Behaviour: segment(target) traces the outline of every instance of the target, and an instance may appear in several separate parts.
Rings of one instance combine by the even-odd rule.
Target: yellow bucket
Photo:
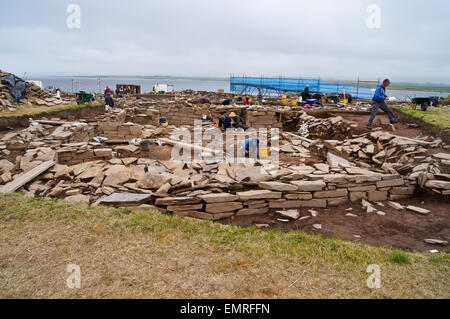
[[[322,98],[322,103],[326,103],[326,98]]]
[[[293,100],[292,102],[292,106],[297,106],[298,103],[297,100]]]
[[[344,99],[343,98],[342,103],[347,104],[348,104],[348,99]]]
[[[439,108],[443,108],[443,104],[439,104]]]
[[[265,157],[269,157],[270,155],[270,148],[260,148],[259,151],[259,155],[261,158]]]

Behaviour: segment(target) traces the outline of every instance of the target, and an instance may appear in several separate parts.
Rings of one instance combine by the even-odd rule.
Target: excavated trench
[[[235,216],[223,219],[222,223],[246,227],[257,225],[261,228],[277,229],[284,231],[302,231],[322,234],[327,237],[337,237],[347,240],[378,246],[388,245],[397,248],[413,250],[429,250],[437,247],[424,243],[423,238],[450,238],[450,220],[447,215],[450,210],[450,202],[439,196],[432,196],[428,193],[416,193],[414,197],[400,201],[402,205],[413,205],[422,207],[432,211],[432,218],[410,212],[400,211],[386,205],[377,207],[387,215],[383,216],[367,213],[360,204],[345,204],[330,208],[300,208],[301,218],[295,221],[282,221],[279,215],[275,213],[276,209],[270,209],[268,213],[262,215],[242,216]],[[322,120],[339,115],[352,127],[347,132],[317,135],[312,132],[310,138],[323,140],[330,139],[342,140],[365,132],[364,127],[369,114],[356,114],[339,112],[315,111],[309,114]],[[296,165],[312,165],[326,162],[326,153],[322,150],[310,147],[310,158],[303,159],[284,153],[280,153],[280,162]],[[169,145],[162,146],[151,143],[148,150],[141,149],[134,157],[167,161],[171,159],[173,147]],[[401,123],[396,126],[396,134],[412,137],[425,134],[421,127],[414,127]],[[55,115],[65,119],[72,120],[85,119],[89,121],[94,120],[97,115],[96,111],[87,112],[69,111],[65,116]],[[14,163],[17,156],[25,154],[26,147],[15,150],[11,150],[11,154],[3,157]],[[296,132],[298,128],[298,118],[283,126],[282,132]],[[142,125],[152,124],[142,117],[127,116],[127,121],[136,122]],[[254,189],[255,185],[243,183],[241,187],[233,189],[232,193]],[[390,125],[382,118],[374,123],[386,130],[390,130]],[[125,140],[123,143],[111,144],[107,143],[105,147],[123,146],[128,144]],[[3,128],[16,124],[17,119],[8,122]],[[319,224],[323,227],[317,231],[313,226]],[[50,134],[58,127],[49,130]],[[207,146],[208,142],[204,142],[202,146]],[[131,154],[122,154],[125,158]],[[447,247],[442,248],[448,251]]]

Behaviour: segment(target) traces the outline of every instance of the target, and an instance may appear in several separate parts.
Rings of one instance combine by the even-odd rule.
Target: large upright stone
[[[377,202],[386,201],[388,198],[388,192],[386,191],[369,191],[368,194],[368,200],[372,202]]]

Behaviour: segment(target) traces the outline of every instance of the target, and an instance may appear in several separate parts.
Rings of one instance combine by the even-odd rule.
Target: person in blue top
[[[259,142],[260,142],[258,138],[249,138],[244,141],[242,145],[242,149],[244,150],[246,158],[250,153],[255,155],[258,156],[258,151],[257,153],[259,146]]]
[[[220,117],[219,118],[219,128],[225,130],[232,127],[232,121],[231,117],[224,112],[222,112]]]
[[[258,89],[258,100],[261,104],[263,98],[263,94],[261,89],[260,87],[256,88]]]
[[[385,102],[385,100],[387,97],[385,90],[390,84],[390,79],[385,79],[380,86],[379,84],[372,100],[372,110],[371,115],[367,124],[367,129],[371,131],[373,121],[377,114],[380,107],[388,116],[391,124],[398,123],[393,114],[391,109],[389,107]]]

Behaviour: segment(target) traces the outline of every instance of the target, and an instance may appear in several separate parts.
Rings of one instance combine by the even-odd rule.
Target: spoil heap
[[[15,104],[22,103],[30,103],[40,105],[52,106],[64,103],[63,101],[57,99],[50,93],[43,90],[34,84],[23,80],[13,74],[0,70],[0,109],[13,108]]]

